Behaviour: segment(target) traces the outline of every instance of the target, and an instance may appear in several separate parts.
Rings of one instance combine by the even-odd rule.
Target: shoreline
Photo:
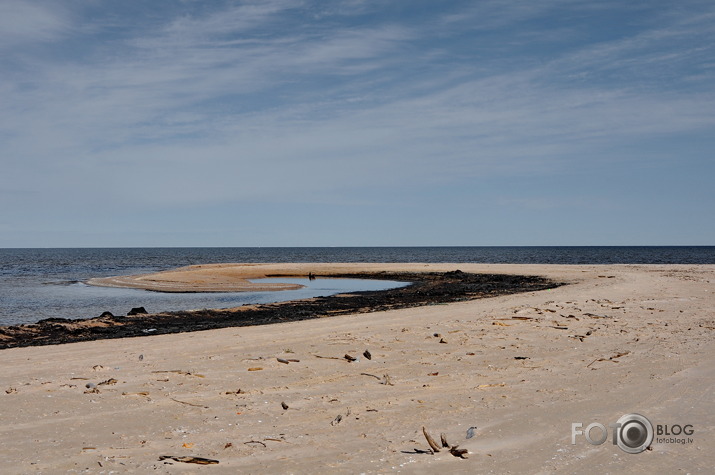
[[[431,273],[459,269],[467,273],[538,275],[567,285],[548,290],[508,294],[488,298],[256,326],[0,350],[0,432],[4,437],[3,471],[8,474],[101,471],[174,473],[202,469],[169,457],[202,457],[218,461],[217,473],[309,473],[319,469],[331,473],[575,473],[709,473],[715,464],[715,418],[711,412],[715,390],[715,265],[517,266],[447,264],[423,267]],[[626,453],[608,439],[603,445],[590,445],[582,434],[572,443],[572,424],[611,424],[629,412],[645,415],[654,425],[692,426],[691,443],[668,443],[655,437],[650,449],[636,455]],[[435,438],[443,432],[449,441],[468,451],[466,461],[444,450],[431,454],[422,432],[423,425]],[[384,265],[391,272],[411,270],[394,263]]]
[[[556,287],[563,284],[532,276],[477,274],[464,273],[457,269],[443,272],[387,271],[365,270],[363,265],[331,264],[281,265],[222,264],[192,266],[155,274],[115,277],[94,280],[93,285],[107,285],[158,291],[157,285],[166,287],[169,292],[214,292],[218,288],[244,291],[247,278],[312,276],[320,278],[355,278],[408,281],[411,285],[380,291],[362,291],[338,294],[330,296],[265,304],[249,304],[234,308],[176,311],[122,316],[104,315],[99,317],[75,319],[47,318],[32,324],[0,327],[0,350],[18,347],[51,345],[86,341],[200,331],[221,328],[262,325],[348,314],[367,313],[383,310],[432,305]],[[286,284],[259,284],[276,286],[276,290],[282,290]]]

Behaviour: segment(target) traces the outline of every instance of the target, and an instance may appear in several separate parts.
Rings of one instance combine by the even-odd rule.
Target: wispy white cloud
[[[37,58],[29,50],[18,56],[30,74],[15,74],[0,83],[3,174],[0,188],[25,182],[25,189],[80,199],[83,194],[102,196],[105,201],[133,208],[199,205],[255,200],[333,200],[359,190],[392,189],[459,183],[472,178],[526,174],[549,168],[556,174],[584,166],[607,167],[612,159],[604,151],[668,135],[706,133],[715,126],[715,92],[709,84],[714,69],[702,60],[712,54],[712,26],[695,15],[678,15],[605,40],[560,44],[550,27],[524,24],[560,9],[588,8],[585,2],[509,2],[484,2],[435,16],[435,21],[400,21],[394,17],[365,24],[352,20],[379,7],[378,3],[347,1],[325,11],[311,2],[280,1],[232,3],[218,10],[182,12],[150,26],[136,27],[130,36],[109,37],[81,57]],[[554,45],[533,59],[524,51],[506,59],[490,50],[509,50],[509,32],[474,51],[449,41],[483,30],[497,31],[517,25],[520,29],[508,30],[522,39],[552,32]],[[70,12],[47,12],[51,27],[38,27],[38,39],[60,38],[69,27]],[[578,30],[559,25],[557,30],[579,39]],[[698,83],[698,87],[679,87],[684,80]],[[33,28],[28,25],[13,37],[20,38]],[[13,1],[32,9],[37,4]],[[352,18],[344,24],[334,18]],[[542,201],[542,210],[554,201]]]
[[[0,49],[9,49],[21,44],[53,41],[68,33],[72,24],[70,14],[53,2],[30,2],[19,0],[4,0],[0,5]]]

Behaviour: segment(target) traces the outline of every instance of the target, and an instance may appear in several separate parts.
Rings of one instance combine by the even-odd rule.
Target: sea
[[[234,293],[162,293],[139,290],[96,287],[84,284],[89,278],[156,272],[194,264],[254,262],[432,262],[540,264],[715,264],[715,246],[695,246],[555,247],[335,247],[265,248],[261,247],[211,248],[118,248],[0,249],[0,326],[33,323],[46,318],[91,318],[107,311],[124,316],[131,308],[142,306],[151,312],[213,308],[228,308],[253,303],[265,303],[328,295],[343,292],[366,290],[381,290],[407,284],[400,282],[373,281],[360,279],[337,279],[295,280],[306,287],[294,291]]]

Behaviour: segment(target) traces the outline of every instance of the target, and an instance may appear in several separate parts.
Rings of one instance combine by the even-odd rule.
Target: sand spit
[[[256,304],[224,309],[209,309],[148,313],[144,307],[133,308],[126,316],[104,312],[99,317],[71,319],[61,318],[47,318],[32,324],[0,327],[0,349],[17,347],[47,345],[104,339],[186,332],[233,327],[260,325],[352,314],[447,303],[519,292],[534,291],[555,287],[561,284],[536,276],[523,276],[504,274],[474,274],[457,270],[442,272],[365,272],[354,266],[347,268],[330,267],[333,271],[351,269],[357,272],[336,274],[308,272],[310,276],[338,278],[367,278],[409,282],[409,286],[377,291],[361,291],[267,304]],[[219,285],[231,285],[236,279],[231,277],[222,282],[215,278]],[[186,284],[173,284],[175,290],[188,288]],[[183,278],[184,282],[190,282],[197,279],[188,275]],[[183,270],[187,274],[192,274],[191,270]]]
[[[254,283],[249,279],[259,279],[272,276],[271,267],[251,264],[208,264],[190,266],[158,273],[90,279],[87,283],[91,285],[110,287],[131,288],[164,292],[246,292],[292,290],[302,287],[301,285],[284,283]],[[306,274],[302,274],[287,268],[282,277],[306,277]]]
[[[5,350],[0,351],[0,394],[3,473],[60,473],[86,470],[93,473],[202,473],[575,473],[709,473],[715,464],[715,421],[712,411],[715,395],[715,266],[518,266],[514,265],[420,265],[425,270],[539,275],[571,285],[550,289],[454,303],[269,325]],[[632,456],[610,442],[591,446],[582,435],[571,445],[572,423],[610,423],[633,411],[644,415],[659,426],[691,425],[693,433],[681,443],[652,442],[651,449]],[[468,451],[464,460],[444,449],[431,454],[422,427],[438,441],[442,432],[451,444]],[[415,265],[380,265],[385,271],[414,270]]]

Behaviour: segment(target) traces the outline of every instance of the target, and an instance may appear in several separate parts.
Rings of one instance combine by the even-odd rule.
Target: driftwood
[[[196,404],[191,403],[183,401],[178,400],[173,398],[170,398],[171,400],[176,402],[179,403],[195,407],[203,408],[208,409],[209,407],[207,406]]]
[[[199,457],[183,456],[170,456],[164,455],[159,457],[159,460],[162,461],[168,459],[170,459],[178,462],[200,464],[204,465],[215,464],[219,464],[218,460],[211,459]]]
[[[466,455],[468,454],[468,449],[459,449],[457,445],[451,446],[448,442],[444,433],[440,433],[440,437],[442,445],[442,448],[448,448],[450,454],[454,456],[459,458],[466,459]],[[434,453],[440,452],[440,447],[427,431],[423,425],[422,430],[428,444]]]
[[[244,442],[245,446],[247,444],[259,444],[263,446],[263,447],[267,447],[267,446],[264,442],[260,441],[252,440],[250,441]]]
[[[465,456],[469,453],[467,449],[459,449],[457,445],[450,447],[450,453],[454,456],[464,459],[468,458]]]
[[[150,393],[146,392],[134,392],[132,393],[124,392],[123,391],[122,396],[130,396],[135,395],[140,396],[144,396],[148,397]]]
[[[188,376],[192,376],[201,378],[205,378],[205,376],[201,374],[193,373],[187,371],[179,370],[155,370],[157,371],[152,371],[152,373],[174,373]]]
[[[330,359],[341,360],[345,358],[332,357],[328,356],[314,355],[312,355],[318,358],[325,359]]]
[[[394,384],[391,379],[391,378],[388,374],[384,374],[382,378],[376,375],[368,373],[359,373],[362,375],[372,377],[377,379],[377,380],[381,382],[379,383],[385,385],[394,386]]]
[[[630,353],[630,351],[624,351],[626,352],[621,352],[614,355],[608,358],[597,358],[595,359],[590,363],[586,366],[587,368],[594,364],[596,362],[606,361],[610,361],[614,363],[618,363],[617,359]]]
[[[429,434],[426,430],[426,429],[423,425],[422,430],[424,435],[426,439],[428,444],[434,452],[440,452],[440,448],[439,446]]]
[[[360,375],[369,376],[377,379],[379,380],[383,379],[378,376],[372,374],[366,373],[360,373]]]

